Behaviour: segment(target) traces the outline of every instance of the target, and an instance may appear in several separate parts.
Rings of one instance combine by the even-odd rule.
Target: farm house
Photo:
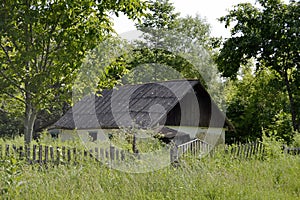
[[[94,95],[86,96],[76,104],[63,116],[53,126],[58,130],[60,138],[64,140],[70,139],[74,134],[74,129],[80,134],[89,136],[94,140],[105,140],[112,130],[123,128],[134,127],[140,129],[153,129],[162,135],[162,140],[167,143],[172,141],[178,145],[189,141],[197,137],[207,142],[212,142],[225,143],[225,132],[232,127],[225,116],[216,105],[200,82],[196,80],[175,80],[171,81],[120,86],[110,90],[103,90],[101,95]]]

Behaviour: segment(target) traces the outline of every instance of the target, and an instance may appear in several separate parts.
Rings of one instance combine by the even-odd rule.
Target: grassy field
[[[103,199],[107,200],[112,199],[213,199],[239,199],[243,200],[248,199],[284,199],[300,199],[300,156],[294,156],[279,154],[267,154],[263,159],[250,159],[248,160],[231,158],[219,152],[213,158],[207,157],[200,159],[186,159],[181,161],[180,167],[174,168],[170,166],[157,171],[146,173],[127,173],[108,168],[108,167],[92,160],[83,161],[76,165],[65,165],[42,167],[38,165],[29,165],[22,161],[18,161],[12,158],[2,159],[0,163],[0,190],[2,199]]]

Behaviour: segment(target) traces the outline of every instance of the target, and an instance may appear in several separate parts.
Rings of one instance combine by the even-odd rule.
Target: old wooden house
[[[95,95],[85,96],[82,100],[77,103],[60,119],[54,124],[55,128],[59,131],[60,137],[65,140],[72,136],[74,130],[76,129],[79,134],[85,134],[90,136],[95,140],[101,140],[107,138],[107,134],[112,130],[127,127],[134,127],[140,129],[151,129],[156,130],[163,136],[162,140],[166,142],[174,141],[177,144],[181,144],[197,137],[208,142],[213,142],[224,143],[225,139],[225,132],[230,128],[230,124],[225,116],[214,102],[206,90],[198,80],[175,80],[171,81],[119,86],[109,90],[103,90],[100,95]]]

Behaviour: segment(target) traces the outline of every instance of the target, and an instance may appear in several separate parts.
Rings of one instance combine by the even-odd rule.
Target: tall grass
[[[210,199],[239,199],[243,200],[248,199],[284,199],[300,199],[300,157],[287,155],[277,156],[267,153],[268,159],[235,159],[220,153],[213,157],[207,157],[200,159],[194,159],[188,158],[181,160],[179,168],[174,168],[170,166],[157,171],[146,173],[127,173],[111,169],[104,165],[91,159],[81,162],[76,165],[65,165],[42,167],[38,165],[29,165],[22,161],[18,161],[13,158],[8,158],[0,162],[0,191],[2,199],[116,199]]]
[[[2,161],[0,175],[1,179],[0,186],[2,194],[2,198],[15,199],[300,199],[300,162],[299,157],[286,156],[265,161],[259,160],[234,160],[226,158],[210,158],[199,160],[192,160],[182,161],[179,168],[168,167],[154,172],[138,174],[126,173],[107,168],[99,163],[91,160],[75,165],[64,165],[45,168],[37,165],[33,166],[10,159]]]

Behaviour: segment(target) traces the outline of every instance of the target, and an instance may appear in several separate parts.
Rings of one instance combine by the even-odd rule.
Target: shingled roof
[[[85,96],[82,100],[77,103],[60,119],[53,125],[57,128],[64,129],[99,129],[97,128],[107,129],[125,127],[130,127],[134,125],[143,128],[150,128],[159,125],[175,125],[197,126],[208,127],[210,124],[217,127],[224,126],[224,115],[217,107],[199,81],[193,80],[177,80],[155,83],[150,83],[134,85],[126,85],[117,87],[111,90],[103,90],[101,95],[95,95]],[[196,95],[200,105],[190,103],[189,98],[192,93]],[[211,114],[212,110],[217,111],[218,116],[212,124]],[[181,108],[186,106],[189,107],[190,112],[187,112],[183,118]],[[194,117],[200,115],[200,118]]]

